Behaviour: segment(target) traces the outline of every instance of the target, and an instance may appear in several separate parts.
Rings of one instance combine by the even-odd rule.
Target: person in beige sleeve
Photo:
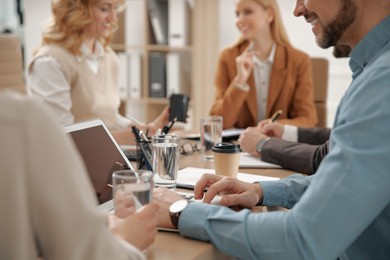
[[[134,142],[129,126],[136,125],[142,130],[150,129],[149,134],[154,132],[168,122],[169,112],[166,107],[154,121],[148,124],[133,121],[119,114],[120,99],[119,94],[119,63],[116,54],[109,46],[112,35],[117,26],[117,14],[124,6],[124,0],[89,0],[85,1],[55,0],[52,4],[53,18],[43,34],[42,45],[34,55],[29,66],[29,86],[33,95],[38,97],[52,109],[61,125],[67,125],[77,122],[95,118],[99,118],[103,120],[120,144]]]
[[[215,77],[215,98],[210,111],[210,115],[219,115],[223,117],[223,128],[244,128],[257,125],[259,121],[270,117],[278,110],[284,111],[279,118],[279,122],[302,127],[314,127],[317,122],[317,116],[314,104],[311,62],[308,55],[292,47],[285,32],[276,0],[237,0],[236,5],[236,25],[241,34],[239,41],[233,45],[224,49],[220,55]]]
[[[12,92],[1,92],[0,97],[0,202],[2,209],[0,227],[0,259],[54,259],[58,260],[111,259],[146,259],[142,251],[152,244],[155,238],[156,231],[158,205],[152,202],[131,215],[130,210],[118,217],[114,215],[107,216],[98,209],[96,197],[81,159],[74,145],[55,120],[52,114],[38,101]]]

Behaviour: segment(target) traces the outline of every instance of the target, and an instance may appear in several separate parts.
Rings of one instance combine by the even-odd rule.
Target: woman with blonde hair
[[[32,94],[39,97],[52,108],[58,120],[62,125],[66,125],[94,118],[100,118],[105,122],[119,143],[130,143],[134,140],[129,127],[138,123],[119,115],[120,100],[119,95],[119,63],[116,54],[109,46],[113,32],[117,26],[117,13],[123,9],[125,0],[53,0],[52,5],[53,18],[43,35],[43,43],[31,61],[29,69],[29,84]],[[155,120],[147,125],[142,123],[137,126],[144,130],[148,128],[153,132],[168,122],[169,108],[165,108]]]
[[[215,82],[216,88],[215,99],[210,111],[211,115],[223,115],[223,128],[244,128],[257,125],[258,122],[269,118],[278,110],[283,110],[278,122],[303,127],[313,127],[317,122],[317,117],[315,109],[311,65],[309,56],[291,46],[282,23],[281,17],[276,0],[236,0],[236,25],[241,34],[239,41],[232,46],[226,48],[221,52],[216,72]]]

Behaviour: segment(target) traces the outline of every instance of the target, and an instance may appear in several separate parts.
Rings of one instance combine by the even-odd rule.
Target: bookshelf
[[[126,95],[122,95],[122,99],[128,108],[126,113],[132,112],[137,113],[136,118],[142,121],[149,122],[155,118],[168,103],[168,93],[161,97],[151,97],[151,82],[150,57],[155,53],[160,54],[165,57],[165,63],[170,54],[177,54],[180,58],[180,69],[186,69],[178,74],[186,74],[187,79],[181,80],[185,93],[190,96],[190,111],[189,126],[198,129],[200,117],[207,114],[210,107],[208,104],[204,104],[205,96],[213,96],[214,89],[213,84],[215,67],[218,54],[218,35],[217,31],[218,21],[218,1],[212,0],[193,0],[191,6],[184,0],[188,6],[187,21],[188,34],[186,43],[179,46],[169,44],[169,37],[165,44],[158,44],[150,17],[151,13],[149,9],[150,0],[127,0],[127,8],[132,8],[119,14],[118,21],[118,29],[113,36],[111,47],[120,55],[129,55],[129,53],[139,53],[140,59],[138,65],[140,76],[140,86],[139,95],[135,97],[128,90]],[[132,76],[126,69],[128,87]],[[134,30],[133,41],[128,35]],[[170,0],[161,0],[169,4]],[[131,62],[127,59],[127,67]]]

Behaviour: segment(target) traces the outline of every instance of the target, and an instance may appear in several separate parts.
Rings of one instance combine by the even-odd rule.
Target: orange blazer
[[[309,56],[299,50],[289,47],[277,45],[271,73],[266,110],[266,117],[270,118],[274,112],[280,109],[284,112],[277,120],[282,123],[294,125],[301,127],[314,127],[317,122],[317,116],[314,101],[314,95],[311,62]],[[253,72],[250,76],[247,83],[250,87],[250,91],[246,92],[234,86],[233,80],[237,74],[235,60],[246,48],[249,42],[241,40],[236,44],[223,50],[220,55],[215,80],[216,90],[215,99],[210,111],[210,115],[221,115],[223,118],[223,126],[225,129],[234,127],[239,128],[244,128],[257,125],[258,121],[256,91]]]

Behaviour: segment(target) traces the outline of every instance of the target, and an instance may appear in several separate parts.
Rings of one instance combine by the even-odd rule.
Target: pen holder
[[[140,169],[148,170],[152,171],[152,154],[151,141],[139,140],[136,141],[137,161],[137,168]]]

